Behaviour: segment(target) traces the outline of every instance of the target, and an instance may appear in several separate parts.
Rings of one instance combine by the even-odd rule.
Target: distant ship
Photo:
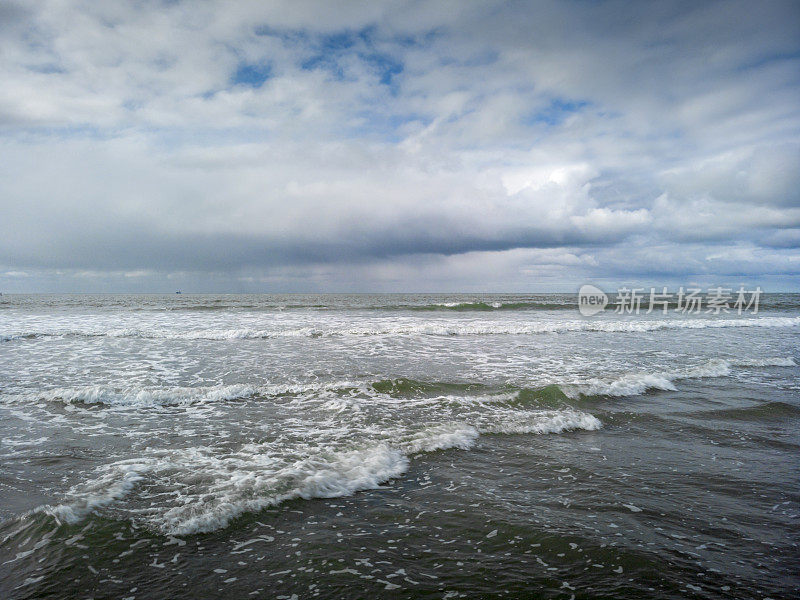
[[[177,291],[174,293],[178,294],[182,294],[182,291]]]

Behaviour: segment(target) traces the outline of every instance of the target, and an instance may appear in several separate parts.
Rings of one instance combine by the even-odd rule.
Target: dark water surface
[[[795,598],[800,590],[800,296],[784,294],[764,297],[759,314],[579,316],[573,295],[470,295],[0,296],[0,598],[492,598]]]

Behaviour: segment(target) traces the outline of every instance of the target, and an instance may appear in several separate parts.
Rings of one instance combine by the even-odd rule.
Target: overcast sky
[[[767,291],[800,290],[800,2],[785,2],[455,2],[128,2],[1,0],[0,5],[0,291],[570,291],[587,281],[612,289],[621,284],[763,286]]]

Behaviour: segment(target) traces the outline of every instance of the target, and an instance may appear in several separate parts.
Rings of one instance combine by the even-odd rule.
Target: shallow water
[[[800,448],[800,296],[767,295],[758,314],[579,316],[573,296],[446,295],[28,296],[0,296],[0,594],[5,598],[136,597],[395,597],[788,598],[798,595]]]

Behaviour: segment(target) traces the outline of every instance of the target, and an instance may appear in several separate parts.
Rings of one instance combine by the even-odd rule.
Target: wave
[[[652,389],[673,391],[677,389],[669,376],[665,376],[643,373],[631,373],[614,380],[608,381],[594,379],[589,382],[576,385],[577,393],[566,392],[568,395],[574,398],[582,396],[609,396],[616,397],[640,395]]]
[[[128,460],[116,462],[101,468],[99,477],[71,491],[80,498],[69,503],[42,507],[36,511],[52,515],[58,522],[77,523],[91,513],[127,496],[139,483],[166,484],[168,477],[183,479],[174,493],[182,497],[176,505],[139,511],[148,515],[149,523],[165,534],[176,535],[209,532],[226,526],[230,521],[247,512],[255,512],[293,498],[328,498],[349,495],[358,491],[375,488],[385,481],[403,474],[408,469],[408,457],[384,444],[369,448],[333,453],[321,452],[275,468],[275,460],[268,455],[221,457],[195,449],[173,452],[142,460]],[[207,486],[197,486],[196,480],[207,481]]]
[[[108,386],[90,386],[74,388],[56,388],[39,392],[12,396],[12,400],[39,400],[79,405],[136,406],[144,407],[194,404],[200,402],[210,402],[241,399],[255,395],[258,391],[257,387],[246,385],[226,385],[222,386],[159,388],[139,388],[130,386],[119,388]]]
[[[3,400],[16,403],[35,402],[57,402],[79,406],[84,405],[100,405],[112,407],[152,407],[181,406],[257,398],[283,398],[301,396],[315,393],[332,392],[342,395],[365,388],[363,383],[342,380],[333,382],[272,384],[262,385],[239,384],[193,387],[148,387],[100,385],[70,388],[60,387],[41,391],[4,395]]]
[[[70,329],[11,333],[0,335],[0,341],[8,342],[26,339],[56,337],[100,337],[196,340],[215,340],[262,339],[286,337],[317,337],[407,335],[470,336],[475,335],[528,335],[552,333],[581,332],[632,333],[679,329],[733,328],[745,327],[782,328],[800,326],[800,317],[761,317],[757,318],[639,320],[622,321],[582,320],[549,322],[543,321],[520,324],[476,321],[456,323],[437,321],[405,323],[392,321],[365,326],[355,327],[333,325],[326,328],[316,327],[304,327],[285,329],[260,329],[246,328],[224,329],[194,329],[186,330],[164,329],[120,328],[94,330]]]
[[[755,359],[712,359],[699,365],[652,373],[640,372],[627,373],[613,379],[591,378],[581,381],[572,380],[540,387],[516,388],[512,386],[493,387],[475,382],[448,382],[424,381],[407,378],[384,379],[371,382],[348,380],[336,381],[255,385],[251,384],[235,384],[199,387],[182,387],[90,386],[70,388],[61,387],[34,392],[4,395],[4,400],[18,403],[43,401],[78,405],[100,405],[112,407],[166,407],[249,399],[302,398],[320,399],[320,394],[332,393],[338,397],[368,396],[371,400],[390,399],[455,399],[463,402],[470,398],[478,398],[516,408],[534,405],[538,407],[561,408],[584,396],[630,396],[643,394],[649,390],[676,391],[675,381],[685,379],[728,376],[733,368],[793,367],[798,365],[792,357],[767,357]]]
[[[772,357],[760,359],[712,359],[703,364],[697,366],[657,373],[629,373],[612,380],[604,380],[597,378],[593,378],[586,382],[580,382],[565,386],[565,393],[573,399],[582,396],[610,396],[614,397],[640,395],[650,390],[676,391],[675,381],[686,379],[724,377],[730,375],[732,367],[764,367],[775,366],[780,367],[797,366],[792,357]]]
[[[479,383],[433,382],[422,381],[406,378],[378,380],[369,385],[375,391],[395,398],[440,395],[459,393],[484,392],[489,390],[488,386]]]
[[[732,408],[705,411],[693,413],[692,417],[706,419],[715,419],[742,421],[759,421],[770,420],[777,421],[800,416],[800,407],[787,403],[779,401],[772,401],[748,407]]]
[[[477,426],[456,422],[432,424],[412,432],[387,432],[387,437],[396,441],[384,441],[362,448],[333,450],[319,449],[307,451],[304,456],[293,458],[290,450],[276,456],[273,448],[258,444],[246,444],[239,452],[222,454],[205,447],[158,451],[145,458],[121,460],[99,468],[94,478],[70,490],[71,501],[37,508],[34,512],[51,515],[59,523],[76,524],[92,513],[108,508],[140,490],[142,497],[151,497],[155,489],[164,500],[161,505],[133,506],[127,513],[124,507],[116,507],[116,512],[134,520],[143,519],[145,525],[165,535],[186,535],[210,532],[227,526],[230,522],[246,513],[253,513],[292,499],[332,498],[351,495],[359,491],[374,489],[406,472],[414,455],[450,449],[469,450],[481,434],[558,433],[579,429],[592,430],[602,427],[600,421],[591,415],[574,411],[545,411],[540,413],[523,412],[484,422]]]
[[[479,436],[479,431],[474,427],[468,424],[455,422],[439,424],[426,427],[416,432],[401,437],[400,446],[407,454],[415,454],[455,448],[466,450],[471,448]]]
[[[87,483],[80,498],[71,503],[52,506],[47,505],[34,509],[34,513],[44,513],[53,516],[58,523],[64,523],[73,524],[79,522],[92,513],[124,497],[134,489],[136,483],[143,480],[142,465],[133,461],[128,461],[114,464],[112,468],[106,470],[98,478]]]
[[[367,383],[340,382],[262,386],[225,386],[155,390],[130,389],[127,396],[122,390],[95,388],[51,390],[36,397],[78,403],[106,402],[118,405],[128,402],[151,404],[196,401],[214,401],[271,394],[300,394],[305,398],[320,400],[319,394],[304,395],[309,391],[357,390],[387,398],[407,399],[434,396],[431,401],[447,404],[453,397],[441,394],[454,392],[460,405],[451,412],[458,420],[401,426],[389,420],[376,439],[365,440],[361,447],[342,447],[343,438],[329,446],[309,447],[304,441],[291,444],[249,443],[237,450],[203,447],[148,451],[146,456],[116,461],[98,468],[87,480],[71,489],[65,503],[37,508],[62,523],[78,523],[94,512],[129,518],[167,535],[186,535],[213,531],[227,526],[234,519],[292,499],[331,498],[376,488],[404,474],[416,455],[452,449],[470,450],[483,435],[556,434],[577,430],[592,431],[603,427],[599,418],[571,405],[571,398],[596,395],[623,396],[643,393],[650,389],[675,389],[675,382],[682,379],[727,376],[732,368],[791,367],[797,365],[792,357],[766,357],[754,359],[714,359],[698,365],[654,373],[629,373],[610,380],[591,379],[576,383],[533,388],[493,388],[467,383],[431,383],[407,379],[388,379]],[[797,408],[779,402],[763,406],[725,411],[721,418],[744,419],[796,414]],[[142,501],[158,497],[157,504]]]
[[[531,411],[518,414],[512,419],[503,419],[495,423],[488,424],[480,428],[480,433],[507,434],[556,434],[574,430],[585,430],[589,431],[601,429],[602,423],[598,418],[590,414],[574,410],[562,410],[560,411]]]
[[[482,311],[515,310],[546,310],[577,309],[577,303],[566,303],[519,301],[514,302],[500,301],[476,301],[474,302],[457,302],[435,303],[420,305],[415,304],[395,305],[380,307],[374,307],[383,310],[437,311],[454,311],[459,312]]]
[[[771,366],[782,367],[786,367],[797,366],[797,364],[792,357],[772,357],[774,358],[752,359],[736,359],[732,362],[735,366],[746,367],[767,367]]]

